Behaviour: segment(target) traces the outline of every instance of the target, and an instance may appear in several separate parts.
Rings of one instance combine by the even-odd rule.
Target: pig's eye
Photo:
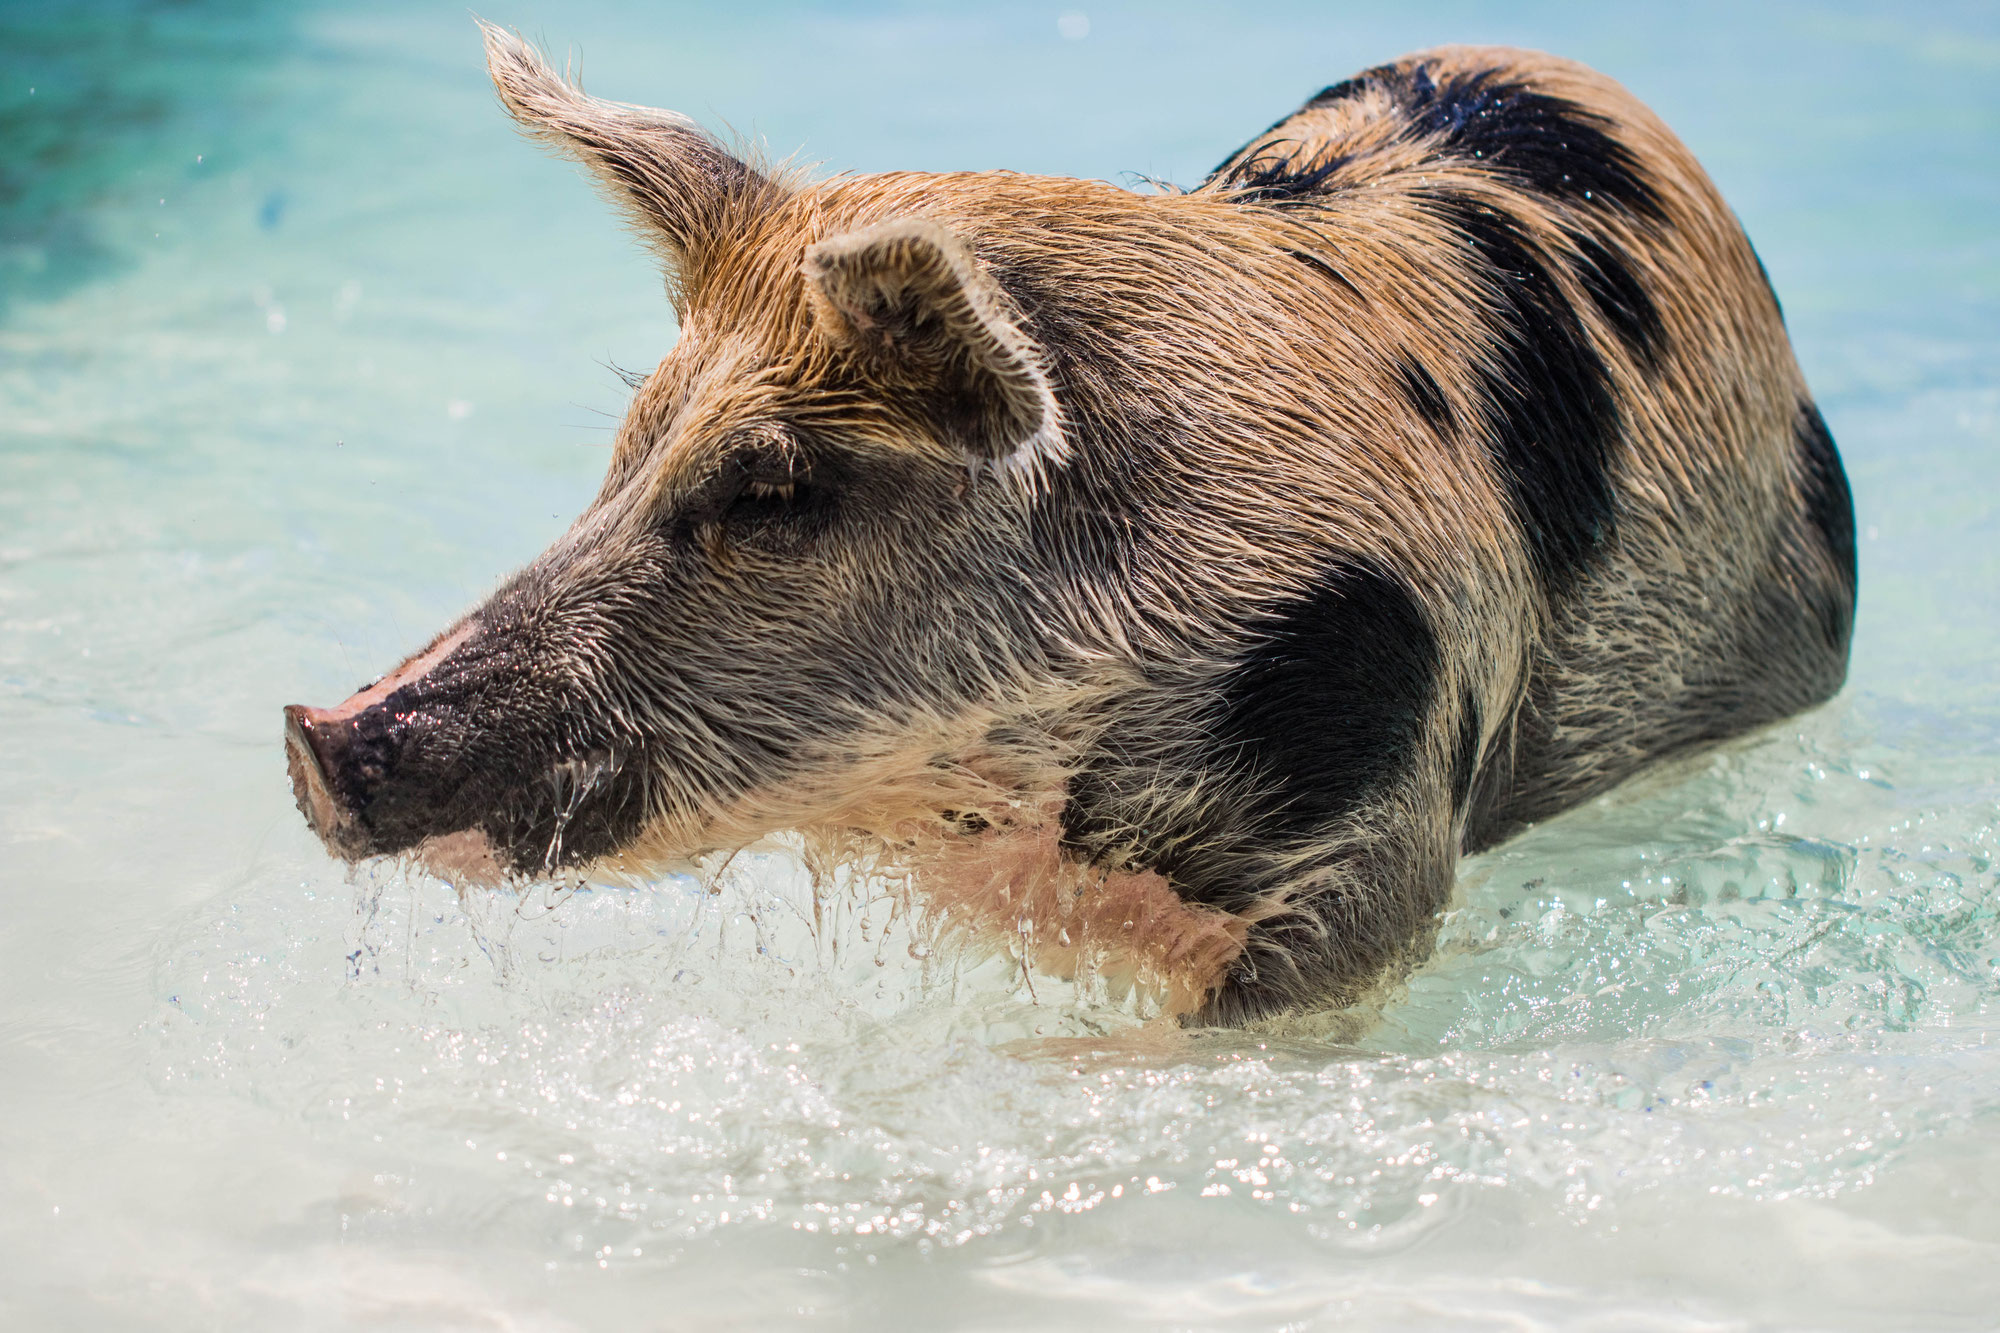
[[[788,503],[796,498],[800,484],[795,480],[780,482],[769,480],[751,479],[746,484],[741,498],[754,501],[774,500]]]
[[[813,497],[812,477],[801,459],[792,454],[772,457],[757,456],[744,460],[740,466],[740,486],[725,510],[729,522],[753,522],[781,518],[807,505]]]
[[[735,546],[752,547],[778,552],[800,552],[824,526],[829,509],[825,478],[798,438],[767,427],[747,436],[709,482],[693,516],[702,540],[719,559]]]

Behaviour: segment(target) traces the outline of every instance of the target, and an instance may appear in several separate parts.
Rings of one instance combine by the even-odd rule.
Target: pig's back
[[[1744,232],[1691,154],[1653,114],[1611,79],[1557,57],[1500,48],[1448,47],[1410,57],[1331,86],[1225,161],[1201,188],[1264,212],[1280,230],[1318,232],[1320,265],[1300,266],[1301,281],[1357,289],[1360,309],[1431,351],[1400,377],[1406,415],[1426,422],[1441,446],[1421,466],[1461,458],[1502,494],[1529,577],[1512,582],[1528,655],[1503,712],[1510,720],[1484,740],[1462,842],[1472,850],[1609,786],[1651,759],[1765,724],[1829,697],[1844,679],[1855,589],[1852,504],[1835,449],[1794,360],[1775,296]],[[1475,662],[1495,654],[1461,644]]]

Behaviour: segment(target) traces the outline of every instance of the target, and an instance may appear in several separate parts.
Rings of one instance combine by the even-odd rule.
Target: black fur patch
[[[1609,370],[1534,242],[1516,218],[1490,205],[1439,191],[1426,197],[1475,253],[1490,286],[1491,340],[1495,370],[1480,376],[1488,448],[1498,466],[1546,588],[1557,596],[1576,580],[1614,533],[1617,507],[1609,472],[1610,455],[1621,436],[1621,420]]]
[[[1324,89],[1302,105],[1301,111],[1321,108],[1352,99],[1373,87],[1383,90],[1406,114],[1409,136],[1432,141],[1439,157],[1481,164],[1528,189],[1569,202],[1614,207],[1657,223],[1666,219],[1660,196],[1631,149],[1615,135],[1611,121],[1568,99],[1537,92],[1494,69],[1447,74],[1439,81],[1431,64],[1419,63],[1409,66],[1382,65]],[[1298,168],[1286,157],[1259,158],[1216,168],[1208,183],[1246,190],[1263,202],[1295,203],[1324,188],[1327,176],[1350,158],[1330,157],[1334,167],[1321,171],[1317,162]],[[1266,135],[1282,127],[1289,117],[1274,124]]]
[[[1322,574],[1309,594],[1271,610],[1260,622],[1261,642],[1227,675],[1221,689],[1221,709],[1210,734],[1224,763],[1247,775],[1260,793],[1253,820],[1266,845],[1312,836],[1412,763],[1434,692],[1440,650],[1414,592],[1397,577],[1365,560],[1349,560]]]
[[[1436,430],[1443,431],[1450,426],[1452,419],[1450,406],[1434,376],[1420,361],[1410,357],[1399,358],[1397,369],[1405,396],[1423,419]]]
[[[1270,854],[1308,840],[1412,766],[1434,698],[1440,650],[1415,594],[1402,580],[1366,561],[1348,560],[1325,571],[1307,594],[1273,608],[1255,622],[1256,644],[1226,675],[1189,751],[1129,752],[1114,731],[1071,780],[1061,818],[1064,844],[1074,854],[1162,872],[1182,898],[1239,911],[1266,889]],[[1195,776],[1222,780],[1199,816],[1190,817],[1176,795]]]
[[[1567,201],[1611,204],[1656,222],[1665,219],[1660,199],[1632,151],[1610,132],[1610,122],[1569,100],[1535,92],[1490,70],[1448,74],[1442,82],[1434,81],[1430,67],[1422,64],[1376,77],[1389,86],[1409,112],[1411,133],[1440,139],[1443,152],[1480,162],[1532,190]]]
[[[1843,650],[1849,639],[1857,581],[1855,526],[1851,490],[1833,441],[1821,413],[1811,401],[1801,399],[1794,427],[1794,443],[1798,452],[1806,514],[1826,543],[1842,582],[1841,595],[1820,607],[1820,619],[1830,645]]]
[[[1569,236],[1577,251],[1573,268],[1580,282],[1638,364],[1649,371],[1657,370],[1667,343],[1667,330],[1656,304],[1633,272],[1625,256],[1614,247],[1586,234],[1574,233]]]

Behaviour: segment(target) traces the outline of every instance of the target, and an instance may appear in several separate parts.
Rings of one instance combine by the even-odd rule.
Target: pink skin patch
[[[346,721],[382,701],[397,690],[424,677],[476,631],[477,623],[469,619],[454,630],[434,641],[429,647],[371,685],[330,710],[305,707],[299,710],[301,718],[309,725],[314,725]]]
[[[499,887],[508,877],[496,857],[492,843],[485,833],[479,830],[464,830],[456,833],[431,837],[420,843],[412,855],[416,863],[426,871],[457,886]]]
[[[1165,1016],[1197,1010],[1240,954],[1251,922],[1246,918],[1183,900],[1157,871],[1107,871],[1073,862],[1061,850],[1059,822],[1051,809],[978,835],[940,840],[907,856],[914,886],[950,928],[995,942],[1009,938],[1038,969],[1065,979],[1084,972],[1152,994]]]

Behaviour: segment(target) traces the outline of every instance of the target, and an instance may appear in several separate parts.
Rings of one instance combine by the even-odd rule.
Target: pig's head
[[[332,852],[347,859],[408,852],[457,871],[524,876],[593,863],[655,865],[808,825],[901,837],[911,816],[982,826],[973,813],[1029,784],[1007,739],[1048,681],[1057,627],[1033,553],[1049,476],[1066,464],[1064,427],[1038,350],[1013,304],[954,227],[922,213],[912,186],[853,191],[798,185],[742,162],[679,116],[585,98],[513,35],[487,27],[489,62],[503,101],[522,124],[587,164],[667,259],[682,320],[680,341],[637,392],[596,501],[549,550],[416,656],[337,707],[286,709],[289,768],[301,810]]]

